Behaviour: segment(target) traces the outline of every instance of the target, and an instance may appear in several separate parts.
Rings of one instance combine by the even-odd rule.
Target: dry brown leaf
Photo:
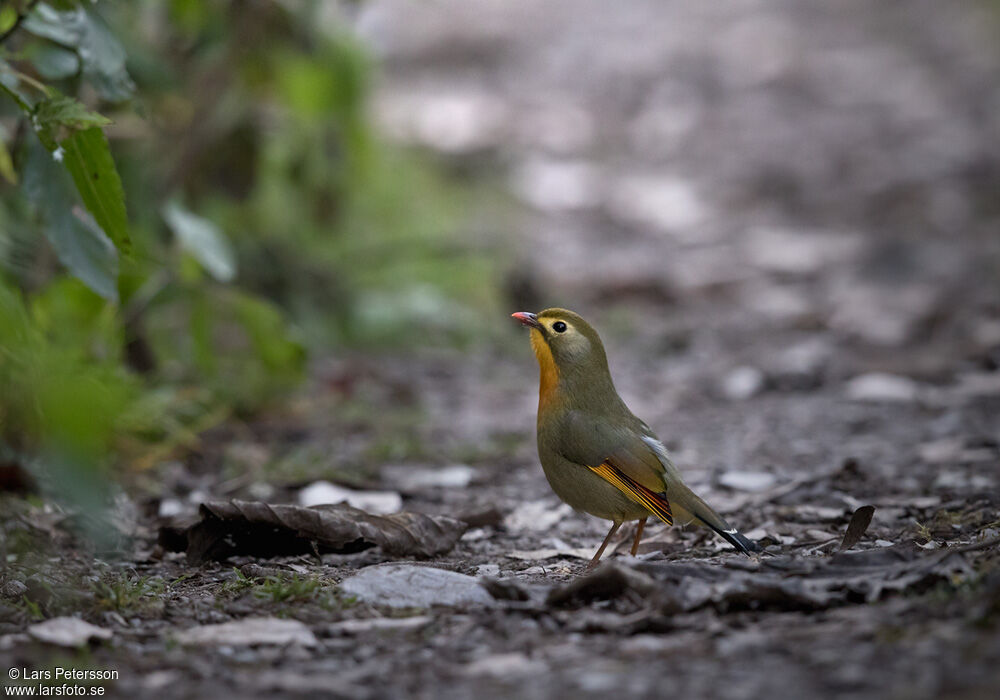
[[[386,515],[374,515],[345,504],[306,507],[234,500],[201,504],[201,520],[187,530],[186,552],[194,563],[242,554],[266,557],[314,552],[353,553],[378,545],[387,555],[429,557],[449,551],[468,527],[466,523],[448,517],[402,512]]]
[[[872,505],[867,505],[858,508],[854,511],[843,539],[839,547],[839,551],[844,551],[849,549],[858,543],[867,530],[872,520],[875,509]]]

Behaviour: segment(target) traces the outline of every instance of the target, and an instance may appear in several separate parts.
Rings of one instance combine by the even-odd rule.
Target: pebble
[[[10,580],[0,588],[0,597],[11,599],[20,599],[28,590],[27,586],[22,582],[17,580]]]
[[[112,631],[96,626],[74,617],[56,617],[28,627],[27,632],[30,636],[42,642],[58,646],[73,648],[83,646],[94,640],[110,640],[113,635]]]
[[[539,660],[532,660],[522,653],[516,652],[512,653],[491,654],[474,660],[465,667],[464,672],[470,676],[488,676],[496,678],[509,678],[513,676],[541,676],[549,671],[547,665]]]
[[[776,479],[774,475],[766,472],[734,471],[722,473],[717,480],[720,485],[734,490],[750,492],[762,492],[767,490],[774,486]]]
[[[721,388],[724,396],[728,399],[734,401],[746,400],[758,394],[765,388],[765,376],[759,369],[749,366],[740,366],[730,371],[723,380]]]
[[[919,387],[917,383],[909,378],[894,374],[873,372],[857,376],[848,381],[846,385],[846,394],[849,399],[857,401],[876,402],[912,402],[918,397]]]
[[[504,518],[504,526],[513,532],[530,531],[548,531],[555,525],[572,514],[572,509],[567,505],[548,500],[540,500],[523,502]]]
[[[465,465],[454,465],[437,468],[416,468],[405,465],[391,465],[382,468],[381,473],[382,479],[392,485],[404,491],[409,491],[427,488],[465,488],[472,482],[475,471],[472,467]]]
[[[297,620],[271,617],[249,617],[240,620],[218,624],[203,625],[175,632],[173,636],[180,644],[188,646],[224,646],[228,647],[243,646],[297,644],[306,647],[316,646],[317,641],[311,630],[303,623]]]
[[[400,563],[390,563],[366,567],[341,583],[340,588],[344,593],[355,596],[365,602],[392,607],[413,607],[424,608],[437,605],[452,606],[477,605],[493,605],[493,599],[474,577],[439,568]]]
[[[302,489],[298,495],[299,505],[307,507],[318,505],[346,502],[351,506],[375,514],[385,514],[394,513],[402,510],[402,498],[399,493],[387,491],[358,491],[342,487],[326,481],[317,481]]]
[[[599,170],[591,163],[577,160],[560,160],[537,158],[527,162],[515,171],[513,187],[518,196],[528,204],[540,210],[552,212],[577,210],[596,205],[600,196],[602,177]]]

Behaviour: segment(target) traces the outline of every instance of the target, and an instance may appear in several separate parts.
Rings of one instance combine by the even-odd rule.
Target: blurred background
[[[230,495],[320,476],[361,480],[389,461],[532,461],[533,360],[508,313],[557,305],[581,311],[604,333],[620,389],[651,423],[684,435],[691,414],[706,431],[706,411],[761,395],[802,402],[824,390],[911,399],[927,389],[967,381],[990,392],[1000,358],[1000,152],[999,13],[995,3],[743,2],[721,6],[653,0],[628,3],[441,0],[433,3],[173,0],[166,2],[5,2],[0,130],[0,461],[11,484],[39,479],[64,496],[98,501],[109,473],[154,496]],[[60,168],[58,150],[96,123],[106,136],[128,212],[126,246]],[[673,444],[711,471],[761,462],[761,438],[744,436]],[[833,433],[802,448],[813,463],[835,452],[844,438]],[[56,94],[93,117],[72,112]]]
[[[995,697],[1000,678],[1000,204],[1000,2],[744,0],[734,2],[539,0],[0,0],[0,654],[14,670],[52,663],[121,668],[121,696],[200,697],[332,693],[339,697],[606,697],[611,689],[657,698],[665,686],[690,697]],[[630,541],[613,542],[605,560],[681,577],[632,590],[628,575],[584,606],[564,609],[549,594],[576,577],[608,527],[559,503],[540,472],[534,443],[538,367],[512,312],[571,307],[602,333],[618,391],[669,447],[689,486],[777,558],[745,562],[709,533],[649,523],[638,561],[622,557]],[[378,578],[408,557],[373,549],[350,554],[254,556],[202,563],[182,552],[200,504],[233,499],[307,506],[344,500],[373,513],[405,511],[448,517],[463,537],[419,574],[442,576],[442,587],[402,586],[432,596],[417,606],[361,602],[341,585],[355,571]],[[250,647],[240,628],[192,654],[172,634],[253,617],[305,627],[307,644]],[[101,644],[66,653],[29,640],[34,628],[69,614],[101,626]],[[437,605],[457,579],[478,606]],[[650,589],[695,596],[679,605],[657,602]],[[856,551],[837,555],[846,529],[857,534]],[[487,601],[480,577],[502,578]]]

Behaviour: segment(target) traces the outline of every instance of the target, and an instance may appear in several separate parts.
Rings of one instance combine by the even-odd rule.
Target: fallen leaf
[[[251,617],[231,622],[199,626],[176,632],[173,636],[181,644],[187,646],[243,646],[276,645],[281,646],[293,644],[309,647],[314,647],[318,643],[310,629],[300,621],[270,617]]]
[[[383,516],[371,514],[345,504],[306,507],[235,501],[204,503],[200,508],[201,520],[186,530],[186,549],[189,559],[195,564],[209,560],[220,560],[240,553],[263,557],[318,552],[352,553],[379,546],[387,555],[429,557],[449,551],[469,526],[464,522],[446,517],[403,512]]]
[[[870,505],[866,505],[856,509],[852,516],[843,539],[840,544],[839,551],[845,551],[857,544],[865,533],[871,522],[875,511],[874,507]]]

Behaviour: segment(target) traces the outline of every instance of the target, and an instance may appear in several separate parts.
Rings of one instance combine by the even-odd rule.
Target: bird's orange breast
[[[530,332],[531,345],[539,364],[540,370],[539,409],[541,409],[555,398],[559,375],[559,371],[554,359],[550,348],[539,330],[532,328]]]

